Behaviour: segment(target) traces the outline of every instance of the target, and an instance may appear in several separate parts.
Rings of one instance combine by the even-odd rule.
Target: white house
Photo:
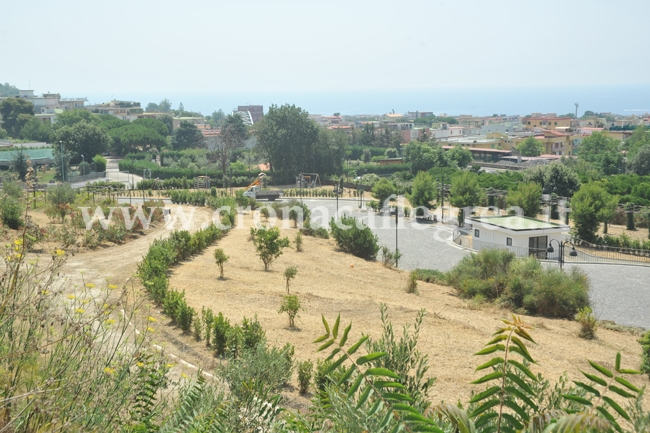
[[[508,249],[520,257],[534,255],[542,260],[547,258],[547,249],[553,239],[560,243],[568,238],[570,227],[566,225],[543,221],[532,218],[514,215],[470,217],[465,219],[465,226],[471,230],[472,240],[472,249],[479,250],[489,248],[495,248]]]

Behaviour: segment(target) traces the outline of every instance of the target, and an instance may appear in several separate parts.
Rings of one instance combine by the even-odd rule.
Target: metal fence
[[[602,246],[593,244],[577,239],[571,239],[575,246],[575,256],[571,255],[572,249],[572,245],[568,242],[562,250],[563,254],[562,261],[566,263],[592,263],[615,264],[628,264],[635,265],[650,266],[650,250],[644,250]],[[550,253],[545,249],[538,249],[522,247],[509,246],[480,241],[468,236],[458,235],[456,238],[456,231],[453,242],[468,249],[476,251],[487,249],[498,249],[510,251],[518,257],[534,256],[541,260],[560,261],[560,249],[554,244],[554,252]]]
[[[100,178],[105,178],[106,176],[106,172],[104,171],[102,172],[98,172],[90,173],[85,175],[71,176],[69,180],[70,183],[80,182],[83,181]]]

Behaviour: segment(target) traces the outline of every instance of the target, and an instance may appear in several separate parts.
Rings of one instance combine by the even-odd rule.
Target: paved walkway
[[[602,264],[567,264],[564,269],[569,270],[575,266],[583,270],[590,279],[591,286],[590,295],[595,315],[602,320],[612,320],[621,325],[642,327],[650,329],[650,267]],[[399,268],[409,270],[417,268],[435,269],[447,272],[469,252],[451,243],[451,237],[454,226],[437,223],[431,224],[415,224],[415,219],[400,217],[397,233],[397,243],[402,256],[399,262]],[[372,212],[360,211],[356,200],[341,200],[339,202],[339,209],[348,206],[347,214],[360,218],[371,227],[378,238],[380,245],[395,250],[396,234],[394,216],[380,216]],[[303,200],[312,210],[312,218],[317,224],[327,226],[330,218],[336,214],[336,200]]]

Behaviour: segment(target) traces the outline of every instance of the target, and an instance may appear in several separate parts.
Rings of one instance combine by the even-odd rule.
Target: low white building
[[[570,227],[566,225],[543,221],[532,218],[515,215],[470,217],[465,219],[465,227],[471,230],[472,248],[478,250],[493,248],[508,249],[520,257],[533,255],[541,259],[551,258],[547,254],[547,249],[553,239],[560,243],[569,238]]]

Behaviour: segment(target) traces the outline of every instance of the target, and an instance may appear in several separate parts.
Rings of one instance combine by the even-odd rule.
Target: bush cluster
[[[332,219],[330,222],[330,230],[339,248],[356,256],[368,260],[375,260],[380,247],[379,246],[377,236],[372,233],[371,229],[353,217],[345,216],[341,216],[340,223]]]
[[[138,267],[139,276],[145,287],[156,303],[163,306],[163,311],[171,318],[172,322],[178,326],[186,333],[190,332],[193,322],[197,316],[197,312],[186,303],[184,292],[179,292],[169,288],[167,273],[168,268],[189,257],[202,251],[217,240],[223,236],[224,232],[213,225],[192,234],[186,231],[173,232],[169,239],[155,239],[144,258]]]
[[[588,290],[589,286],[588,281],[584,273],[576,268],[567,273],[555,268],[546,268],[533,256],[520,260],[515,260],[515,255],[508,251],[496,249],[487,249],[465,257],[450,271],[445,274],[443,280],[456,289],[462,297],[492,300],[529,313],[550,317],[556,317],[572,319],[580,309],[589,306]],[[419,276],[426,275],[435,280],[443,276],[418,271]]]

